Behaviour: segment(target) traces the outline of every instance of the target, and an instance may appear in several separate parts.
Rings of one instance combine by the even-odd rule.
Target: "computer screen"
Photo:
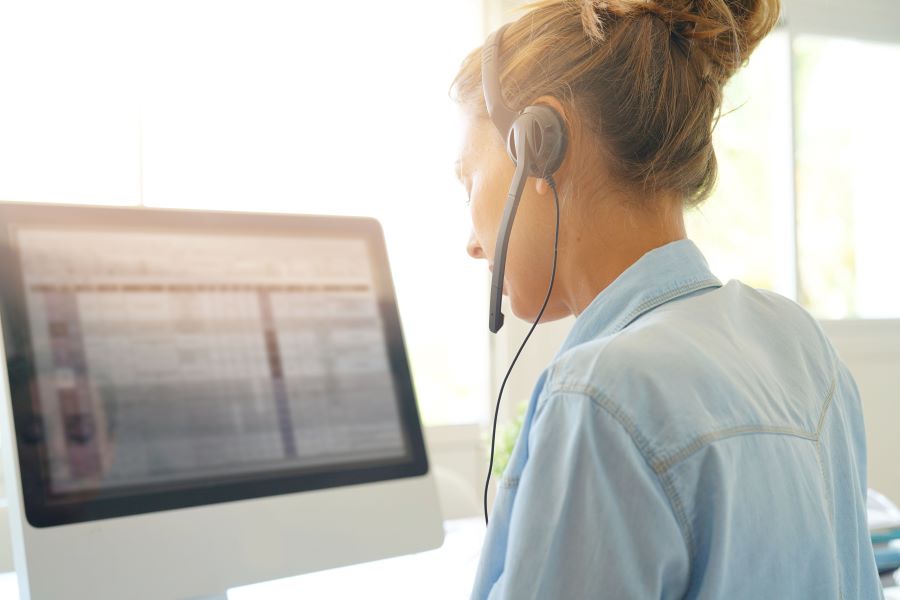
[[[3,320],[27,515],[36,527],[422,474],[428,468],[380,228],[370,219],[285,216],[256,216],[108,208],[80,209],[77,220],[66,218],[67,207],[45,208],[43,215],[24,206],[4,208]]]

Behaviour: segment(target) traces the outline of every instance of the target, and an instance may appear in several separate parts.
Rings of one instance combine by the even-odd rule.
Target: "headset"
[[[551,294],[556,271],[559,231],[559,202],[553,174],[558,170],[565,156],[568,141],[567,128],[561,115],[551,107],[543,105],[530,105],[517,113],[505,104],[502,94],[499,63],[499,45],[508,24],[493,32],[487,39],[482,49],[482,83],[485,101],[489,116],[505,141],[507,151],[516,166],[509,190],[498,234],[494,257],[490,302],[489,330],[496,334],[504,324],[504,316],[501,311],[502,292],[508,243],[516,212],[528,177],[539,177],[545,179],[553,192],[556,210],[556,228],[550,284],[542,307],[530,330],[518,350],[501,385],[496,405],[493,424],[490,459],[484,492],[484,513],[486,526],[488,522],[487,496],[494,456],[497,420],[501,397],[510,374],[519,356],[543,314]]]
[[[501,303],[505,264],[509,238],[518,205],[528,177],[552,178],[564,159],[568,138],[564,120],[556,110],[546,105],[530,105],[517,114],[506,105],[502,95],[499,70],[499,45],[508,23],[490,35],[485,43],[482,54],[482,79],[485,101],[490,118],[505,140],[508,154],[516,166],[499,229],[494,259],[490,301],[489,330],[496,334],[504,324],[504,316],[501,311]]]

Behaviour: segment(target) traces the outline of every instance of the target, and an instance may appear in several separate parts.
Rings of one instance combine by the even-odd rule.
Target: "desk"
[[[445,543],[436,550],[296,576],[232,589],[228,591],[228,600],[295,600],[299,598],[360,598],[408,600],[426,598],[438,600],[463,599],[469,597],[480,553],[485,528],[482,518],[445,521]],[[19,597],[15,573],[0,573],[0,600],[12,600]],[[889,575],[882,578],[886,600],[900,600],[900,574],[896,577]]]
[[[444,521],[445,539],[443,546],[435,550],[301,575],[232,589],[228,591],[228,600],[295,600],[299,598],[361,598],[401,600],[418,600],[422,598],[441,600],[468,598],[472,587],[485,529],[483,518]],[[18,587],[15,573],[1,573],[0,578],[0,600],[12,600],[18,598]],[[89,594],[73,600],[89,599]]]
[[[881,576],[881,580],[884,592],[884,596],[885,600],[900,600],[900,579],[900,571],[896,571],[893,573],[889,573]]]

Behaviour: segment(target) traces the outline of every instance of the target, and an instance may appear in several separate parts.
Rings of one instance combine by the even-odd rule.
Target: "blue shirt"
[[[531,398],[520,435],[499,485],[471,597],[496,599],[809,598],[882,598],[866,520],[866,450],[860,399],[854,381],[813,318],[798,305],[772,292],[754,289],[734,280],[724,286],[712,275],[702,254],[690,240],[680,240],[648,252],[601,292],[578,318],[554,361],[541,374]]]

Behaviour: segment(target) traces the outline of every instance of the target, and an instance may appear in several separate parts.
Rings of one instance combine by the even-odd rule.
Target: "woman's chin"
[[[514,294],[509,296],[509,303],[510,311],[516,318],[529,323],[533,323],[538,316],[544,299],[543,298],[536,304],[527,305],[523,307],[517,296]],[[553,306],[548,306],[542,318],[541,323],[555,320],[561,318],[566,315],[557,314]]]
[[[517,318],[524,321],[533,321],[537,314],[537,311],[527,310],[523,310],[523,308],[529,309],[533,307],[523,307],[520,301],[516,295],[503,294],[507,296],[511,313]]]

